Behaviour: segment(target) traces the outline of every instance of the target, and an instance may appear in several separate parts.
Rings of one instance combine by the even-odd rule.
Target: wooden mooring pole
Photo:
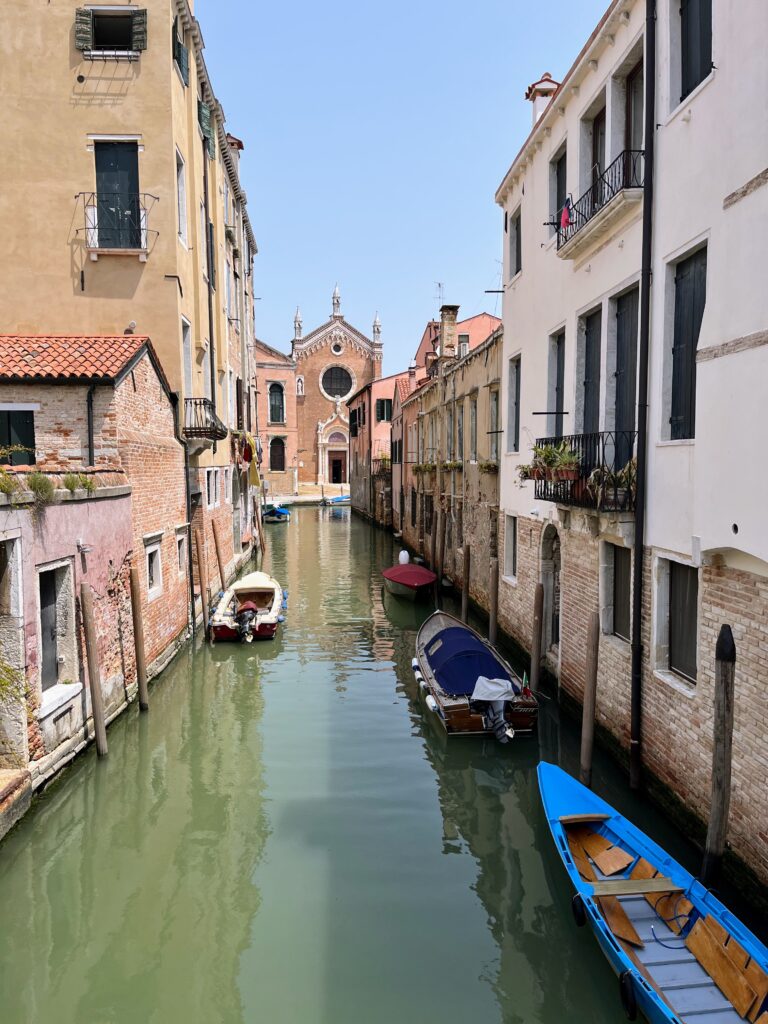
[[[82,582],[81,587],[81,612],[85,639],[88,674],[94,730],[97,752],[100,757],[107,755],[108,749],[103,700],[101,688],[96,635],[91,588],[89,584]]]
[[[586,666],[582,721],[580,769],[580,780],[583,785],[591,788],[595,717],[600,629],[599,613],[595,611],[590,615],[588,628]]]
[[[703,862],[700,877],[703,884],[710,885],[719,876],[726,840],[730,802],[732,750],[732,739],[734,719],[734,694],[736,650],[731,627],[725,623],[721,627],[716,646],[713,736],[712,782],[711,807]]]
[[[489,601],[489,621],[488,640],[494,646],[497,640],[498,614],[499,573],[498,550],[498,524],[496,511],[493,507],[490,511],[490,534],[489,538],[490,562]]]
[[[141,609],[139,568],[135,565],[131,565],[130,572],[130,585],[136,666],[139,702],[140,710],[145,711],[149,709],[149,703],[143,624]]]
[[[463,549],[462,599],[461,604],[461,619],[464,624],[468,622],[470,583],[471,556],[469,543],[465,541]]]
[[[204,635],[208,637],[209,622],[208,609],[207,586],[204,558],[204,553],[202,537],[199,528],[196,528],[194,532],[198,567],[198,578],[200,587],[200,591],[202,610],[204,631]]]
[[[447,512],[441,507],[439,511],[438,528],[438,558],[436,571],[438,575],[438,586],[442,587],[442,579],[444,574],[445,562],[446,536],[446,526]]]
[[[218,565],[222,591],[226,589],[226,584],[225,565],[222,554],[220,537],[218,529],[218,525],[215,520],[212,520],[212,524],[217,561]]]
[[[542,637],[542,628],[544,597],[543,583],[539,582],[535,589],[531,657],[531,670],[529,683],[530,687],[534,692],[538,689],[541,661]]]
[[[437,562],[436,556],[437,542],[437,513],[433,505],[430,538],[430,563],[433,572],[436,572]]]

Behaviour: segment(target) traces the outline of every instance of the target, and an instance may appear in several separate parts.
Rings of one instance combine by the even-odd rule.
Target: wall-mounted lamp
[[[76,543],[77,543],[77,548],[80,553],[86,554],[92,551],[93,547],[85,542],[82,538],[79,538]]]

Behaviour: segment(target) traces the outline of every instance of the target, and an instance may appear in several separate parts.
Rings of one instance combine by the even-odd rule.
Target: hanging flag
[[[561,215],[560,228],[565,229],[571,225],[571,202],[570,198],[567,198],[562,208]]]

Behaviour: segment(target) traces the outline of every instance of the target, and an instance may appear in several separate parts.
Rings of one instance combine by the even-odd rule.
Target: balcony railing
[[[642,188],[644,183],[644,151],[626,150],[619,155],[602,173],[589,188],[570,208],[570,223],[566,226],[562,226],[558,212],[557,233],[557,249],[559,250],[590,222],[617,195],[624,190]]]
[[[637,433],[633,431],[607,431],[595,433],[537,439],[536,447],[548,445],[558,446],[564,442],[579,458],[578,470],[541,470],[542,477],[535,480],[535,497],[562,505],[579,507],[596,511],[635,512],[636,466],[635,460]]]
[[[225,440],[229,430],[216,414],[211,400],[207,398],[186,398],[185,403],[185,417],[184,434],[186,438],[200,438],[215,441]]]
[[[76,198],[83,201],[84,217],[84,232],[86,248],[96,256],[101,251],[111,252],[120,251],[146,253],[151,239],[158,234],[149,228],[149,212],[158,198],[149,194],[118,192],[92,192],[79,194]]]

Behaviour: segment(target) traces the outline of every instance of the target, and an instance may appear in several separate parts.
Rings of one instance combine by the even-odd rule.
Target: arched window
[[[331,434],[328,439],[329,444],[339,445],[339,444],[343,445],[347,443],[347,438],[342,432],[336,431]]]
[[[340,366],[332,366],[325,370],[322,377],[322,387],[325,393],[334,398],[342,398],[348,395],[352,389],[352,377],[348,370]]]
[[[285,471],[285,444],[283,438],[273,438],[270,443],[270,470],[280,472]]]
[[[285,413],[284,390],[282,385],[278,383],[272,383],[269,387],[269,420],[273,423],[285,423]]]

